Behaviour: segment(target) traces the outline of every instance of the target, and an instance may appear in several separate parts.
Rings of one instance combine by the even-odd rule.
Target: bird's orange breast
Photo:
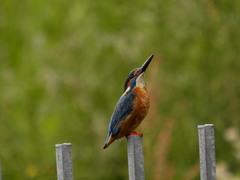
[[[133,102],[133,110],[131,114],[127,116],[127,118],[121,122],[120,126],[120,130],[118,136],[117,134],[117,139],[121,138],[128,135],[130,133],[134,131],[139,125],[145,117],[147,114],[149,109],[150,103],[149,95],[148,94],[146,90],[146,88],[141,88],[137,87],[132,90],[136,95],[136,97]]]

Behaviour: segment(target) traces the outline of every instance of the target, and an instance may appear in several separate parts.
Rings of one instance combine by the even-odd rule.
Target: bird
[[[125,81],[124,85],[124,89],[123,93],[119,99],[114,109],[112,116],[111,115],[108,131],[106,141],[103,147],[105,149],[112,143],[116,140],[126,137],[130,135],[138,135],[142,136],[142,134],[136,131],[135,131],[147,114],[149,110],[150,104],[150,100],[149,95],[146,88],[146,83],[144,79],[144,74],[154,56],[153,53],[144,63],[140,68],[136,68],[131,71],[128,75]]]

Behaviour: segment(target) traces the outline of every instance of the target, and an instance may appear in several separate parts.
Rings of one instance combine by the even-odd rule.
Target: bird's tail
[[[112,138],[112,133],[107,139],[105,144],[103,148],[104,149],[106,149],[114,140],[115,142],[115,138],[113,136]]]
[[[104,149],[105,149],[110,145],[107,143],[106,142],[103,148]]]

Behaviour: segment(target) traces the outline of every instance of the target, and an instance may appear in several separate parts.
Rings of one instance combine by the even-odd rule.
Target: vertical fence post
[[[72,157],[72,148],[71,143],[65,143],[61,144],[57,144],[55,145],[56,149],[56,154],[57,168],[58,180],[73,180],[73,174]]]
[[[0,180],[2,180],[2,170],[1,163],[1,159],[0,161]]]
[[[127,137],[127,141],[128,159],[129,179],[130,180],[144,180],[144,161],[142,143],[142,137],[138,135],[131,135]]]
[[[216,180],[216,169],[215,150],[214,130],[214,125],[212,124],[206,124],[204,125],[199,125],[198,128],[199,143],[200,161],[200,172],[201,180]]]

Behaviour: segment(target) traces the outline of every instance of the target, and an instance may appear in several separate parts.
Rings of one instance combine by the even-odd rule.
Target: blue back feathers
[[[118,134],[119,130],[119,125],[122,121],[126,119],[126,118],[133,110],[133,102],[136,96],[136,95],[134,92],[130,91],[127,93],[122,95],[119,100],[117,104],[112,115],[109,127],[107,139],[108,139],[109,135],[110,137],[111,132],[113,136]]]

